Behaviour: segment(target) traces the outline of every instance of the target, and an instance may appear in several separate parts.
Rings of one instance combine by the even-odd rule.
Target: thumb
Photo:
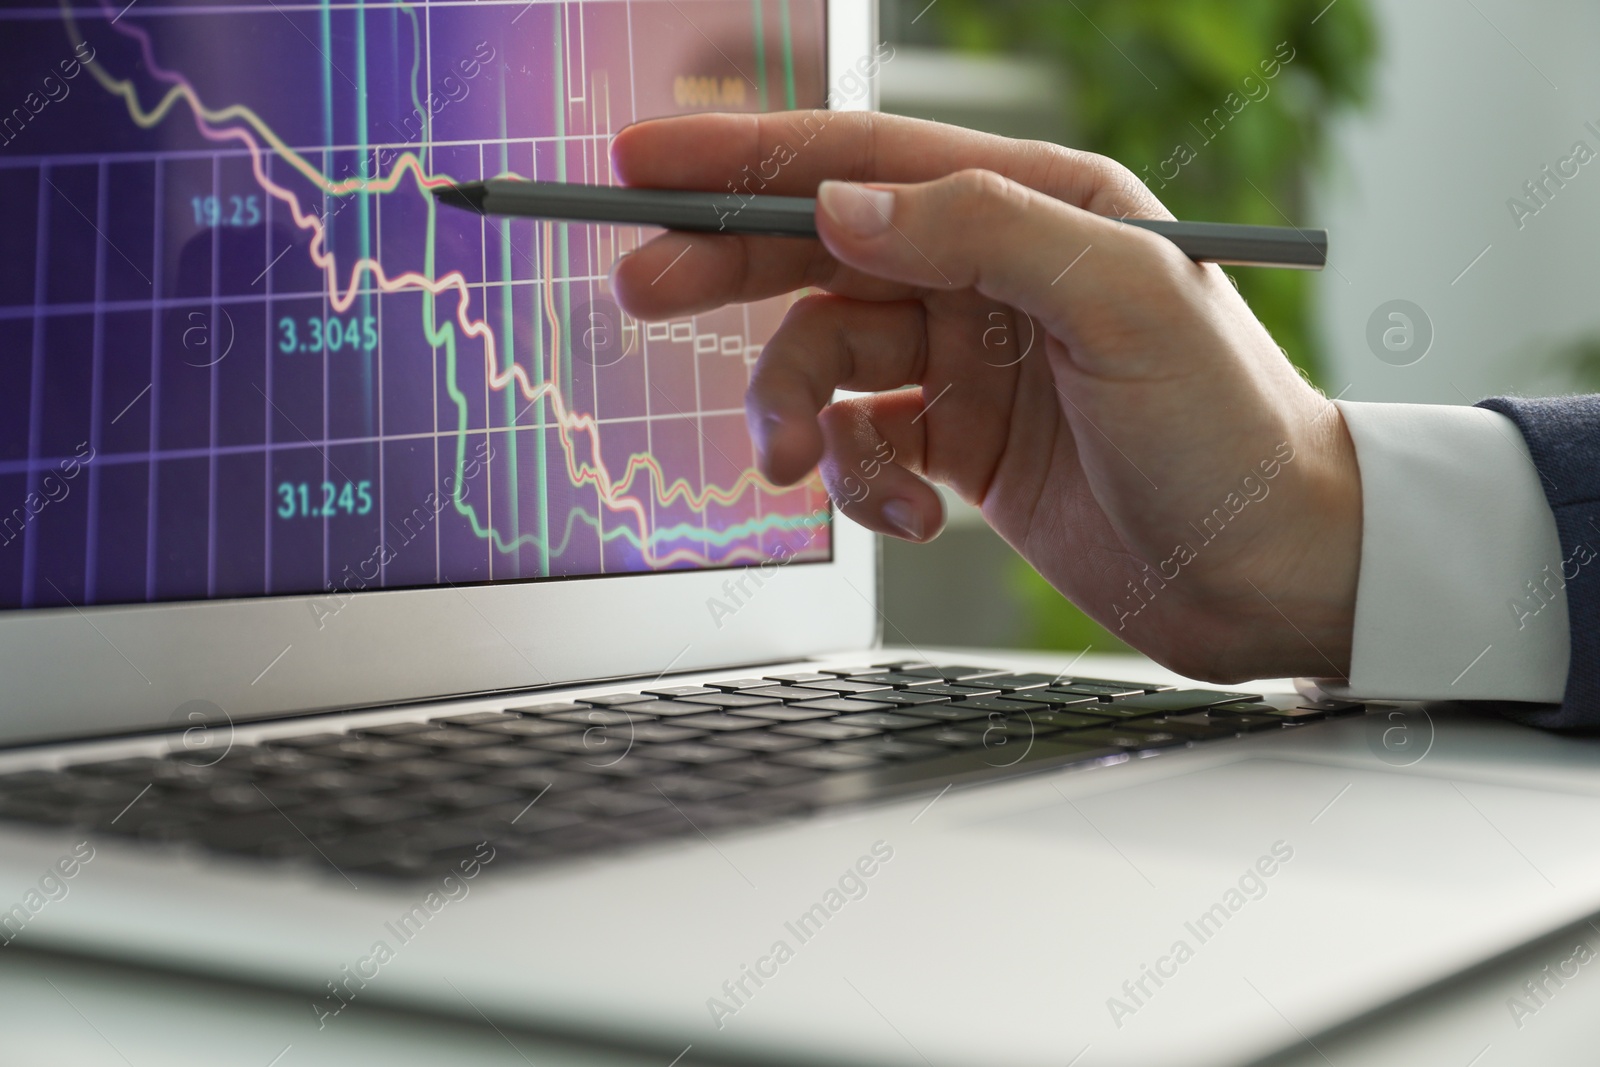
[[[1176,278],[1197,269],[1172,243],[1156,235],[1067,204],[990,171],[966,170],[923,184],[824,182],[818,190],[818,234],[837,260],[870,274],[933,291],[971,289],[1030,314],[1053,332],[1065,329],[1076,308],[1126,303],[1130,292],[1137,292],[1163,277]]]

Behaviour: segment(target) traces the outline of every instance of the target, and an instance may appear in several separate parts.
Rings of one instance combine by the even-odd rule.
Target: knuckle
[[[1186,301],[1194,297],[1200,268],[1171,241],[1154,233],[1129,226],[1123,228],[1119,234],[1129,254],[1130,264],[1138,273],[1144,286],[1168,300]]]
[[[842,441],[852,436],[856,429],[859,421],[859,414],[853,405],[847,402],[839,402],[828,405],[819,413],[818,420],[826,439],[832,442]]]
[[[1044,143],[1038,171],[1042,176],[1040,188],[1048,190],[1058,198],[1103,215],[1145,217],[1169,217],[1167,210],[1146,184],[1130,169],[1115,159],[1099,154],[1052,144]]]
[[[984,217],[993,217],[1007,213],[1021,205],[1023,197],[1022,187],[992,170],[971,169],[958,172],[948,179],[958,211]]]
[[[811,293],[797,299],[785,315],[781,329],[788,327],[805,326],[830,317],[837,312],[839,298],[825,293]]]

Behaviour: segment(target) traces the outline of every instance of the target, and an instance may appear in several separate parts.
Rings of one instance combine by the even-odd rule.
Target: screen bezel
[[[439,588],[377,590],[340,597],[331,616],[327,595],[0,611],[0,676],[6,679],[0,745],[186,727],[201,719],[241,721],[424,699],[791,660],[874,645],[878,634],[877,546],[873,534],[835,515],[832,562]],[[827,0],[827,84],[872,55],[877,38],[876,4],[868,0]],[[834,100],[844,110],[875,107],[875,82],[867,94]]]

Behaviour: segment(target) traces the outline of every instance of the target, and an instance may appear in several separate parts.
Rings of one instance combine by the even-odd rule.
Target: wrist
[[[1267,645],[1277,653],[1272,675],[1335,679],[1347,678],[1350,670],[1363,532],[1362,482],[1354,443],[1341,413],[1332,402],[1323,401],[1324,409],[1311,422],[1302,440],[1299,498],[1293,502],[1285,544],[1299,549],[1283,572],[1265,625],[1277,635]]]

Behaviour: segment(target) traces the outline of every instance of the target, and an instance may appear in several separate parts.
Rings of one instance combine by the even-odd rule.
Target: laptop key
[[[76,780],[95,779],[118,779],[141,785],[152,784],[174,789],[204,788],[222,781],[238,781],[242,778],[219,765],[203,766],[191,765],[180,760],[161,758],[135,758],[101,763],[71,765],[68,769],[72,776],[60,776],[59,783],[66,784]]]
[[[678,724],[700,730],[720,732],[743,731],[763,728],[769,724],[766,720],[721,712],[708,712],[697,716],[687,716],[674,721]]]
[[[901,713],[919,718],[952,723],[986,719],[989,713],[980,709],[949,703],[941,704],[925,704],[902,707],[898,709]]]
[[[671,802],[666,798],[653,792],[597,789],[551,797],[548,803],[554,808],[569,810],[592,817],[623,817],[671,808]]]
[[[0,776],[0,795],[19,795],[36,792],[50,793],[55,792],[68,775],[64,772],[53,770],[28,770]],[[77,768],[69,767],[68,772],[73,771]]]
[[[666,699],[671,699],[686,696],[714,694],[718,689],[703,686],[685,685],[652,689],[642,691],[648,696]]]
[[[1246,702],[1230,703],[1210,708],[1210,711],[1218,713],[1259,715],[1260,714],[1274,714],[1279,710],[1264,701],[1260,702]]]
[[[515,801],[475,811],[471,816],[491,840],[538,833],[545,830],[569,827],[586,821],[588,817],[575,811],[545,804],[542,797],[537,801]]]
[[[1217,708],[1207,715],[1210,721],[1230,726],[1243,732],[1269,731],[1284,728],[1284,720],[1276,716],[1255,714],[1229,714],[1227,708]]]
[[[881,711],[870,711],[842,715],[832,721],[838,723],[869,728],[881,731],[889,731],[926,726],[927,720],[897,713]]]
[[[52,825],[92,824],[96,821],[93,813],[86,809],[64,807],[60,804],[44,798],[17,796],[0,796],[0,819],[29,823]],[[108,827],[112,831],[133,832],[130,828]]]
[[[747,753],[724,747],[698,742],[680,742],[648,746],[647,752],[641,753],[653,758],[679,763],[699,764],[720,762],[732,759],[748,759]]]
[[[446,869],[444,864],[438,863],[438,854],[442,852],[484,844],[487,836],[481,818],[474,813],[463,812],[446,819],[431,820],[410,829],[409,844],[431,854],[433,869],[441,872]]]
[[[839,750],[866,755],[875,759],[894,760],[915,760],[946,754],[948,750],[944,746],[906,741],[897,735],[844,742],[835,747]]]
[[[632,744],[627,735],[627,726],[619,727],[595,727],[578,734],[566,734],[549,737],[527,739],[526,745],[543,751],[600,758],[613,758],[628,750]]]
[[[191,795],[186,806],[196,810],[212,810],[230,813],[246,813],[270,810],[278,801],[273,793],[265,792],[253,783],[220,785]],[[295,806],[309,798],[296,794],[288,801]],[[148,795],[139,802],[149,799]]]
[[[826,681],[798,683],[798,688],[829,692],[841,695],[846,695],[864,693],[871,693],[888,689],[887,685],[844,680],[840,678]]]
[[[325,769],[335,769],[346,765],[343,761],[332,759],[295,749],[252,746],[237,746],[218,764],[248,777],[266,773],[287,775]]]
[[[482,783],[511,789],[532,799],[547,789],[562,790],[592,787],[598,778],[592,774],[576,770],[569,766],[533,767],[503,770],[488,774],[479,779]]]
[[[774,675],[766,676],[770,681],[788,684],[795,684],[817,682],[827,682],[833,680],[834,675],[814,672],[802,672],[780,675]]]
[[[839,668],[827,667],[819,668],[820,672],[826,674],[837,677],[846,677],[874,673],[876,669],[870,666],[858,666],[846,668]]]
[[[452,749],[475,748],[510,743],[510,737],[481,730],[474,730],[461,727],[440,727],[417,733],[404,735],[404,745],[419,745],[439,749]]]
[[[784,766],[766,761],[741,761],[733,763],[718,764],[705,767],[698,773],[711,778],[722,779],[759,788],[780,788],[815,779],[821,772],[814,769]],[[804,739],[788,739],[798,741]]]
[[[777,700],[789,702],[817,699],[821,695],[815,688],[805,688],[797,686],[773,685],[764,688],[745,690],[744,694],[763,697],[770,697]]]
[[[732,714],[742,717],[775,722],[797,722],[831,718],[839,712],[830,709],[810,708],[799,705],[770,705],[759,707],[734,709]]]
[[[425,755],[428,750],[419,746],[378,739],[370,739],[338,734],[338,741],[310,750],[316,754],[358,761],[383,761],[407,759]]]
[[[1020,714],[1034,710],[1034,706],[1028,703],[997,697],[974,697],[956,701],[955,707],[971,708],[983,711],[1004,714]]]
[[[1143,718],[1107,724],[1110,728],[1119,730],[1164,731],[1173,733],[1196,742],[1214,740],[1238,736],[1243,731],[1220,722],[1211,720],[1201,712],[1174,716],[1160,716],[1152,718]]]
[[[914,743],[926,743],[961,748],[982,747],[982,731],[963,728],[959,725],[939,725],[913,731],[906,731],[896,735],[898,739]]]
[[[838,723],[818,721],[783,725],[772,728],[772,732],[784,736],[808,738],[825,741],[842,741],[872,736],[881,731],[871,728]]]
[[[1019,673],[987,675],[978,680],[983,686],[995,688],[1007,693],[1046,688],[1060,683],[1058,676],[1039,673]]]
[[[1179,713],[1238,702],[1259,702],[1262,698],[1259,694],[1234,693],[1197,689],[1171,690],[1128,697],[1116,700],[1110,710],[1118,708],[1136,709],[1147,712]]]
[[[839,698],[821,698],[790,705],[791,708],[806,711],[820,711],[838,715],[860,712],[888,710],[891,706],[871,700],[837,697]]]
[[[567,712],[588,710],[588,705],[569,702],[554,702],[509,708],[508,711],[526,716],[541,717],[552,714]]]
[[[72,773],[46,772],[32,783],[14,782],[0,784],[0,792],[46,799],[58,798],[85,803],[97,801],[111,803],[119,800],[125,803],[137,796],[152,782],[147,778],[142,783],[136,778],[119,779],[83,773],[83,765],[67,768]]]
[[[429,806],[398,798],[366,796],[337,798],[312,804],[302,809],[322,818],[364,825],[372,825],[410,821],[426,817],[432,811]]]
[[[778,698],[757,696],[742,692],[740,693],[722,693],[684,698],[683,703],[702,705],[720,708],[746,708],[779,703]]]
[[[281,805],[285,801],[278,796],[280,790],[286,793],[302,793],[328,795],[358,795],[376,792],[393,788],[393,781],[378,777],[337,770],[315,772],[290,778],[268,779],[259,783],[259,789]]]
[[[927,695],[935,695],[953,699],[963,699],[975,696],[998,696],[1000,691],[991,689],[987,690],[977,687],[966,687],[956,686],[944,683],[935,683],[916,689],[917,693]]]
[[[676,801],[706,802],[743,794],[749,790],[746,786],[729,780],[695,775],[675,774],[632,783],[634,788],[658,794]]]
[[[680,700],[657,700],[645,703],[630,705],[626,709],[630,715],[669,719],[681,716],[706,713],[708,705],[704,704],[685,703]]]
[[[377,737],[397,737],[424,732],[436,728],[436,723],[403,722],[360,727],[351,732],[360,736]]]
[[[912,689],[874,693],[871,698],[873,702],[886,705],[908,707],[949,702],[952,698],[948,696],[930,693],[914,688]]]
[[[468,765],[458,761],[460,756],[473,752],[499,751],[499,749],[467,750],[451,754],[447,759],[440,759],[430,755],[413,759],[388,762],[364,764],[361,768],[363,773],[394,781],[427,781],[450,780],[473,776],[482,772],[482,768]]]
[[[955,682],[971,678],[1002,673],[995,668],[961,665],[948,666],[912,667],[902,668],[902,673],[935,678],[948,682]]]
[[[982,678],[972,681],[944,684],[944,688],[950,691],[954,699],[960,699],[980,697],[1004,697],[998,688],[987,686]]]
[[[1286,726],[1301,725],[1325,720],[1330,717],[1329,713],[1319,709],[1299,707],[1278,708],[1267,705],[1250,705],[1238,705],[1238,707],[1250,709],[1248,713],[1273,716]]]
[[[1026,745],[1039,738],[1058,733],[1058,728],[1039,725],[1026,719],[997,717],[992,716],[986,720],[976,720],[953,724],[952,729],[976,734],[985,748],[995,748],[1015,744]]]
[[[703,736],[704,730],[684,727],[676,724],[682,720],[674,720],[672,725],[654,722],[635,723],[630,728],[630,734],[635,741],[659,743],[691,740]]]
[[[562,721],[534,718],[518,718],[468,727],[474,731],[490,735],[517,738],[541,737],[578,732],[582,727],[578,724]]]
[[[342,733],[320,732],[319,733],[265,738],[262,743],[271,746],[302,748],[320,748],[337,743],[345,739],[346,735]]]
[[[1064,739],[1073,743],[1104,745],[1121,749],[1134,750],[1169,747],[1180,747],[1189,741],[1172,733],[1159,731],[1149,732],[1105,728],[1077,732],[1067,735]]]
[[[638,703],[649,701],[652,697],[639,693],[620,693],[616,694],[605,694],[589,697],[578,698],[579,703],[605,707]]]
[[[1103,703],[1098,697],[1085,694],[1071,694],[1048,690],[1026,690],[1007,695],[1006,699],[1032,704],[1037,707],[1060,708],[1078,708],[1087,709],[1091,706]]]
[[[1111,725],[1115,720],[1102,716],[1082,713],[1075,710],[1039,710],[1020,713],[1016,718],[1030,722],[1040,729],[1058,730],[1056,729],[1073,730],[1084,729]]]
[[[484,808],[496,804],[510,802],[518,797],[518,791],[509,788],[477,782],[458,781],[434,783],[411,787],[396,795],[406,800],[456,809]]]
[[[640,754],[642,750],[632,749],[617,756],[598,758],[580,758],[565,765],[594,777],[596,781],[613,782],[626,782],[676,772],[680,769],[674,763]]]
[[[788,736],[768,731],[755,733],[738,733],[724,735],[710,739],[707,743],[739,749],[749,752],[772,753],[788,751],[814,745],[821,742],[807,737]]]
[[[829,771],[839,771],[859,769],[882,763],[882,758],[864,753],[846,751],[833,747],[815,748],[772,756],[772,762],[784,765]]]
[[[1062,682],[1050,688],[1049,692],[1072,696],[1090,696],[1102,701],[1111,701],[1119,698],[1146,695],[1142,689],[1110,684]]]
[[[523,745],[502,745],[486,748],[464,749],[441,753],[445,759],[455,763],[485,768],[501,768],[543,765],[562,759],[560,754]]]
[[[1084,710],[1095,715],[1115,720],[1107,726],[1115,726],[1124,721],[1155,717],[1172,714],[1182,714],[1182,712],[1169,712],[1134,706],[1125,707],[1119,702],[1106,702],[1093,706],[1086,706]]]
[[[877,671],[855,675],[845,676],[845,680],[899,688],[911,688],[923,685],[934,684],[935,679],[927,677],[887,671]]]
[[[631,705],[626,709],[592,708],[570,712],[554,713],[544,717],[544,721],[567,722],[587,727],[592,726],[613,726],[632,723],[650,721],[653,717],[645,713],[634,712],[633,708],[641,705]]]
[[[724,691],[736,691],[748,689],[768,687],[773,684],[773,680],[762,678],[744,678],[709,682],[705,684],[714,689]]]
[[[1367,705],[1357,702],[1334,700],[1326,700],[1317,702],[1303,702],[1297,705],[1294,711],[1318,712],[1327,717],[1333,717],[1366,713]],[[1290,714],[1280,710],[1279,714]]]
[[[1082,677],[1065,677],[1058,680],[1056,687],[1071,685],[1100,686],[1135,692],[1151,693],[1174,690],[1178,687],[1165,684]]]
[[[513,721],[521,718],[518,714],[507,711],[482,711],[476,712],[439,717],[428,720],[433,724],[442,725],[465,726],[473,726],[502,721]]]

